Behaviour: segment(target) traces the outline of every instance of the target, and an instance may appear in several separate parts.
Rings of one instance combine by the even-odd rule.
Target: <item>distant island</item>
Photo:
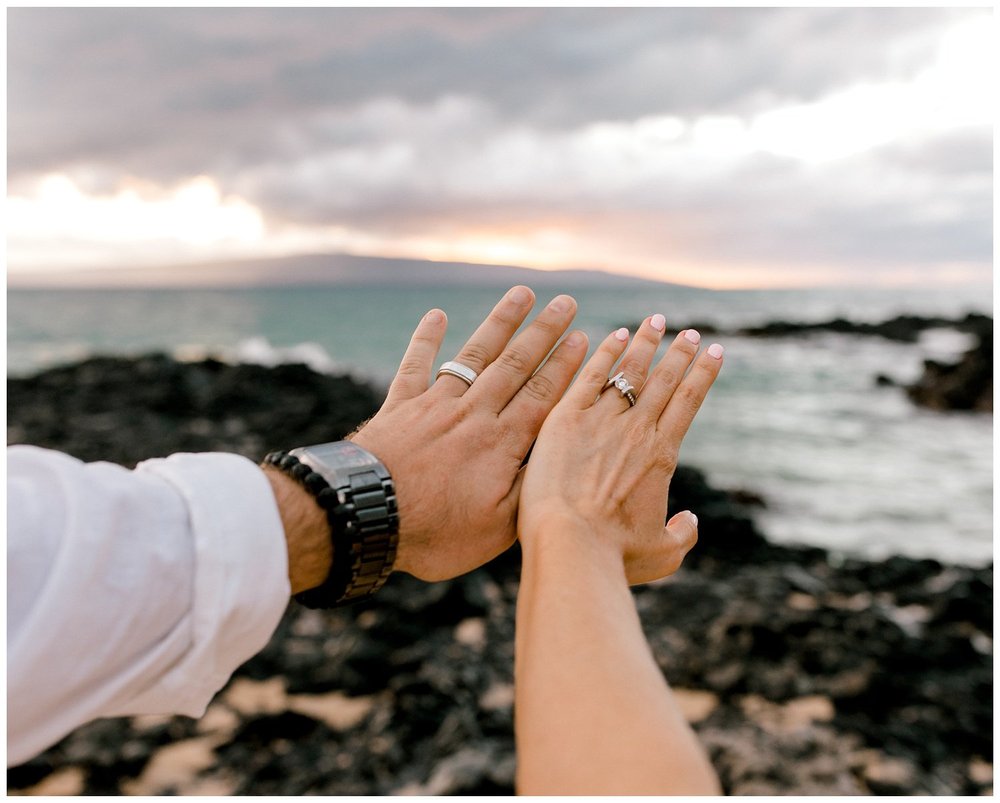
[[[69,271],[8,274],[8,287],[18,289],[97,288],[234,287],[304,286],[315,285],[425,286],[460,284],[478,286],[509,286],[523,283],[535,287],[662,287],[668,283],[596,270],[541,270],[505,265],[493,265],[392,258],[334,253],[209,262],[140,268],[81,269]]]

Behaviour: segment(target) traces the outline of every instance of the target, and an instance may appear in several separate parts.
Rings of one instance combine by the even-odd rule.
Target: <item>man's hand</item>
[[[447,579],[474,569],[509,548],[516,539],[516,521],[522,462],[550,410],[559,400],[585,357],[588,342],[582,333],[573,332],[545,359],[574,317],[577,303],[570,296],[556,296],[525,330],[510,340],[533,306],[534,295],[527,287],[512,287],[464,346],[456,359],[480,374],[471,387],[457,377],[444,375],[428,387],[428,381],[448,324],[442,310],[432,310],[419,322],[381,410],[350,439],[377,456],[391,472],[396,486],[401,529],[395,567],[428,581]]]

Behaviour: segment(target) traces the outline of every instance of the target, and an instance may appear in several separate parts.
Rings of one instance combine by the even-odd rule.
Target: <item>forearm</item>
[[[271,485],[285,535],[288,558],[288,575],[292,594],[321,585],[329,573],[333,555],[329,526],[326,515],[312,495],[293,479],[273,467],[265,466],[263,471]]]
[[[516,696],[516,735],[518,746],[518,787],[520,794],[716,794],[719,790],[717,779],[694,735],[678,709],[645,640],[619,556],[598,542],[556,527],[526,544],[517,615]]]

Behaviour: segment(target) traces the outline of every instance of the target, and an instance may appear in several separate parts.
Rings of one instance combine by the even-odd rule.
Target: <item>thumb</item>
[[[640,566],[635,566],[628,574],[630,584],[644,583],[671,575],[680,567],[686,555],[695,544],[698,537],[697,517],[688,510],[674,515],[667,523],[663,531],[663,540],[659,542],[658,547]]]
[[[698,539],[698,520],[696,515],[690,511],[683,511],[669,519],[666,526],[666,534],[669,540],[673,542],[685,554],[693,548]]]

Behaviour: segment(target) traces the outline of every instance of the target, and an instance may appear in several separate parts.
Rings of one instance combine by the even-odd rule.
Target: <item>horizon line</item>
[[[7,289],[19,290],[144,289],[243,289],[291,287],[315,287],[358,284],[378,286],[384,282],[335,276],[274,279],[259,275],[249,275],[245,272],[260,263],[329,258],[351,258],[386,263],[410,262],[445,267],[483,269],[484,273],[473,282],[456,277],[455,284],[480,283],[489,277],[485,270],[494,269],[530,272],[550,277],[547,284],[560,273],[588,274],[615,282],[660,284],[714,292],[771,290],[780,291],[832,289],[911,287],[993,286],[992,279],[979,279],[968,276],[944,279],[939,275],[931,279],[905,279],[896,274],[878,281],[853,279],[842,283],[826,278],[796,283],[697,284],[655,277],[631,271],[614,271],[598,267],[540,267],[502,263],[433,259],[415,256],[391,256],[343,251],[311,251],[298,253],[195,260],[126,267],[120,265],[44,268],[5,270]],[[207,276],[201,279],[189,275],[171,276],[174,272],[187,273],[198,268],[235,271],[232,275]],[[434,281],[417,278],[412,285],[434,285]],[[235,274],[241,268],[245,269],[242,276]],[[498,276],[497,284],[505,284]]]

